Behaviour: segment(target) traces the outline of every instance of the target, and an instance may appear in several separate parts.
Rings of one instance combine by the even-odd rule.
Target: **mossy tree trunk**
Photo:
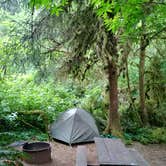
[[[108,56],[107,61],[107,65],[109,89],[109,105],[108,118],[108,122],[107,126],[105,130],[106,133],[111,133],[114,135],[118,135],[121,133],[120,120],[119,114],[118,111],[118,72],[117,68],[118,56],[117,45],[117,41],[113,33],[110,33],[109,37],[109,41],[107,47],[107,49],[111,57]]]
[[[120,120],[118,110],[118,78],[117,69],[116,62],[115,64],[112,60],[111,63],[109,60],[108,65],[108,73],[109,89],[109,99],[110,105],[109,103],[108,120],[108,125],[106,131],[108,133],[116,134],[118,134],[116,133],[120,131]]]
[[[148,115],[145,102],[145,88],[144,83],[145,69],[145,65],[146,49],[146,37],[144,34],[141,38],[140,45],[140,54],[139,69],[139,89],[140,103],[140,107],[142,120],[145,125],[148,124]]]

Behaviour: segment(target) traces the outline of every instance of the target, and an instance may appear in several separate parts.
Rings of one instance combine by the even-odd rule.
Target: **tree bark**
[[[110,61],[108,61],[108,74],[109,90],[109,105],[108,118],[108,122],[107,126],[105,130],[105,133],[112,133],[114,135],[119,135],[121,131],[120,123],[120,119],[118,111],[118,80],[117,67],[116,63],[112,60]]]
[[[108,41],[106,46],[107,54],[106,63],[107,61],[107,66],[109,89],[109,105],[108,118],[108,122],[107,126],[105,130],[106,133],[110,133],[114,135],[120,136],[121,132],[120,122],[120,118],[118,112],[118,72],[117,67],[118,57],[117,44],[117,40],[112,32],[109,32],[108,37]]]
[[[128,61],[128,57],[131,49],[130,48],[129,42],[127,42],[123,47],[123,51],[124,49],[123,54],[124,58],[123,59],[123,63],[125,63],[125,72],[127,84],[127,89],[130,101],[130,105],[134,108],[134,103],[131,93],[130,79],[129,74]]]
[[[144,124],[148,124],[148,116],[145,103],[145,92],[144,81],[145,65],[146,48],[146,37],[144,34],[141,38],[140,45],[141,49],[140,50],[140,55],[139,70],[139,88],[140,104],[141,114],[142,120]]]
[[[129,76],[128,63],[128,55],[125,60],[126,73],[126,77],[128,92],[131,106],[132,105],[133,106],[134,105],[133,100],[131,94],[130,80]]]

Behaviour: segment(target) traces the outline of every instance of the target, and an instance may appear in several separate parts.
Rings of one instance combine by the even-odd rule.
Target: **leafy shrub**
[[[31,129],[32,130],[27,131],[29,130],[25,131],[16,131],[4,132],[0,133],[0,146],[5,146],[10,144],[14,142],[15,141],[23,140],[28,141],[34,140],[45,141],[48,139],[48,135],[44,133]]]
[[[34,139],[41,139],[37,133],[41,133],[46,131],[46,124],[52,122],[56,118],[59,113],[75,106],[80,107],[88,111],[90,111],[96,120],[98,127],[101,132],[105,129],[107,118],[108,102],[103,93],[104,90],[100,87],[104,87],[103,83],[91,84],[86,89],[80,85],[75,85],[72,83],[66,83],[62,84],[49,81],[50,82],[43,82],[39,84],[34,83],[32,76],[27,76],[25,77],[21,76],[17,78],[8,78],[4,80],[1,80],[0,89],[0,130],[1,134],[0,143],[3,145],[8,144],[4,142],[12,142],[16,140],[20,140],[21,138],[28,139],[33,135],[37,135]],[[152,104],[151,106],[148,102],[148,110],[149,114],[150,124],[155,126],[159,126],[160,128],[143,128],[140,118],[138,109],[130,107],[127,109],[125,108],[120,111],[121,115],[121,124],[124,132],[124,136],[129,143],[131,139],[132,140],[139,141],[145,144],[148,143],[158,143],[165,142],[165,128],[161,128],[161,127],[165,126],[165,107],[164,103],[158,107]],[[30,130],[35,131],[34,134],[28,134]],[[23,130],[28,132],[21,134]],[[16,135],[12,135],[15,130]],[[46,118],[41,115],[44,114]],[[21,137],[16,136],[17,134]]]
[[[140,118],[138,110],[134,108],[130,107],[126,110],[123,110],[121,113],[121,123],[123,131],[127,133],[132,133],[134,134],[137,130],[138,129],[142,127],[142,123]]]
[[[10,148],[4,148],[4,147],[0,149],[0,165],[3,166],[22,166],[24,165],[20,162],[20,158],[22,158],[24,156],[23,153],[17,150]]]
[[[43,121],[43,117],[38,114],[33,114],[37,109],[44,112],[48,119],[48,122],[51,123],[57,116],[61,112],[73,107],[80,107],[92,113],[96,119],[98,127],[102,131],[105,127],[106,123],[107,111],[108,107],[102,94],[103,89],[101,87],[104,85],[98,85],[94,84],[89,86],[85,89],[80,85],[75,84],[71,83],[62,84],[49,81],[50,82],[42,82],[41,84],[37,84],[33,81],[34,79],[32,75],[22,75],[15,78],[13,77],[5,79],[0,85],[0,112],[1,110],[0,120],[1,126],[0,131],[19,130],[22,128],[30,129],[32,124],[33,127],[34,125],[34,129],[39,129],[45,132],[45,122]],[[20,114],[20,112],[25,112],[25,114]],[[28,114],[31,112],[32,114]]]
[[[155,103],[153,102],[149,103],[151,102],[148,103],[148,108],[149,122],[152,126],[165,127],[166,127],[166,119],[165,121],[166,117],[166,103],[164,102],[162,103],[158,106],[152,103]]]
[[[129,140],[138,141],[144,144],[155,143],[166,143],[166,128],[152,128],[146,127],[144,128],[140,128],[136,130],[134,134],[132,133],[125,133],[124,136],[126,140]]]
[[[157,128],[153,130],[152,131],[152,135],[153,143],[166,143],[166,128],[162,127],[164,128]]]
[[[107,120],[107,114],[108,106],[105,100],[103,95],[102,97],[102,93],[103,89],[102,88],[101,89],[102,85],[94,86],[96,85],[92,85],[88,87],[84,93],[84,96],[81,98],[79,106],[82,108],[83,108],[91,113],[95,119],[98,127],[99,129],[99,131],[103,131],[105,129]]]
[[[24,112],[39,110],[43,111],[47,116],[48,117],[48,121],[51,123],[59,113],[74,106],[74,105],[78,99],[77,98],[72,92],[67,89],[68,87],[63,86],[59,83],[54,84],[56,83],[52,82],[48,83],[35,84],[33,80],[31,75],[25,77],[21,76],[16,79],[17,78],[10,78],[3,81],[0,85],[0,122],[1,126],[0,131],[4,131],[13,130],[22,126],[21,118],[18,117],[18,113],[21,112],[26,111]],[[42,129],[45,127],[43,122],[41,116],[33,115],[30,115],[22,117],[22,120],[26,120],[26,122],[33,123],[32,125]]]

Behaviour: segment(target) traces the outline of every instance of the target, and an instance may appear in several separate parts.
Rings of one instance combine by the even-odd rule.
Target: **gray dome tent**
[[[53,123],[51,127],[51,131],[52,137],[58,140],[65,142],[69,144],[81,143],[90,142],[94,140],[94,137],[99,136],[99,133],[97,127],[93,118],[87,111],[77,108],[72,108],[74,109],[70,109],[60,114],[59,118]]]

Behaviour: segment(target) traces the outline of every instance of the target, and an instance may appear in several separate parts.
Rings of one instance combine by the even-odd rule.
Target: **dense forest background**
[[[0,0],[0,108],[0,145],[2,149],[5,149],[7,145],[17,140],[46,140],[49,138],[48,133],[48,126],[55,120],[59,113],[74,107],[80,107],[90,112],[94,117],[101,133],[107,137],[117,136],[123,138],[128,144],[133,140],[146,144],[149,143],[159,143],[166,142],[166,42],[166,0],[128,0],[130,1],[116,0],[109,1],[99,0],[86,1],[72,0],[53,1],[45,0],[41,1],[15,0]],[[10,150],[2,150],[0,154],[2,161],[7,153],[16,154],[17,152]],[[17,158],[17,155],[6,155],[10,158]]]

